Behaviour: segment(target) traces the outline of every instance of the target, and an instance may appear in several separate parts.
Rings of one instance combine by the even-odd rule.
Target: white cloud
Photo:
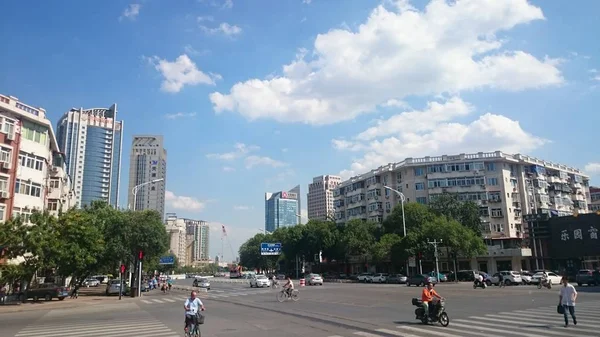
[[[366,21],[355,32],[348,29],[333,29],[316,37],[312,51],[301,50],[294,61],[284,66],[282,75],[267,79],[252,79],[234,84],[229,93],[214,92],[210,96],[215,112],[236,111],[249,120],[272,119],[281,122],[296,122],[320,125],[352,119],[360,114],[374,111],[376,107],[392,100],[401,100],[409,96],[419,96],[475,90],[486,88],[515,91],[562,84],[564,80],[558,67],[559,60],[547,58],[539,59],[522,50],[508,51],[504,49],[504,41],[496,36],[517,26],[544,19],[541,9],[532,5],[526,0],[487,1],[477,0],[459,0],[450,2],[434,0],[422,11],[413,10],[407,1],[395,1],[392,10],[381,5],[374,9]]]
[[[184,45],[184,50],[185,54],[193,56],[202,56],[208,54],[209,54],[209,50],[197,50],[190,45],[186,45],[185,47]]]
[[[404,112],[377,122],[376,126],[367,129],[359,134],[353,140],[333,140],[332,144],[337,150],[355,151],[363,153],[363,157],[353,162],[350,169],[342,171],[340,175],[345,178],[360,174],[392,162],[399,162],[408,157],[417,157],[499,150],[509,153],[520,153],[532,151],[550,141],[537,137],[523,130],[518,122],[504,116],[487,112],[469,123],[462,124],[454,120],[458,118],[464,118],[476,109],[456,96],[442,103],[436,102],[429,102],[425,110]]]
[[[216,34],[218,33],[223,34],[227,36],[234,36],[242,33],[242,29],[238,26],[229,24],[224,22],[225,23],[221,23],[218,27],[212,28],[202,25],[200,27],[205,33],[212,34]]]
[[[408,108],[409,106],[407,103],[401,100],[393,99],[389,99],[389,100],[382,104],[381,106],[385,107],[402,108]]]
[[[233,0],[225,0],[222,6],[223,9],[229,9],[233,8],[234,5]]]
[[[167,114],[166,113],[165,118],[170,119],[190,118],[196,116],[196,113],[194,112],[188,113],[178,112],[180,113]]]
[[[141,8],[141,4],[130,4],[123,12],[121,16],[120,15],[119,20],[127,19],[131,20],[135,20],[139,14]]]
[[[600,175],[600,163],[588,163],[586,166],[585,164],[584,171],[587,173],[591,175]]]
[[[198,17],[197,18],[197,22],[213,22],[214,20],[215,19],[211,16],[200,16]]]
[[[165,199],[168,209],[183,210],[190,211],[194,211],[198,212],[203,210],[207,204],[194,198],[186,196],[179,196],[170,191],[165,191]]]
[[[233,206],[234,210],[239,211],[245,211],[253,209],[253,207],[244,205],[236,205],[238,206]]]
[[[302,0],[302,3],[305,4],[311,4],[312,0]]]
[[[270,166],[275,168],[280,167],[286,166],[286,164],[280,161],[264,156],[257,156],[254,155],[246,157],[245,161],[245,165],[247,169],[250,169],[256,166]]]
[[[202,84],[215,85],[215,81],[222,79],[221,75],[211,73],[207,74],[198,69],[195,63],[189,58],[187,54],[182,54],[175,61],[171,62],[165,59],[160,59],[157,55],[146,59],[154,66],[156,70],[160,72],[164,79],[161,85],[161,89],[166,92],[175,93],[179,92],[185,85],[195,85]]]
[[[235,168],[227,166],[225,166],[221,169],[225,172],[234,172],[235,170]]]
[[[600,75],[598,75],[593,78],[593,79],[597,81],[600,81]]]
[[[282,150],[281,151],[285,153],[287,153],[289,149],[287,148],[282,148]]]
[[[206,157],[210,159],[217,159],[229,161],[240,158],[244,157],[248,154],[252,152],[256,151],[260,149],[260,147],[253,145],[247,145],[243,143],[236,143],[234,146],[234,151],[220,154],[216,153],[211,154],[207,154]]]

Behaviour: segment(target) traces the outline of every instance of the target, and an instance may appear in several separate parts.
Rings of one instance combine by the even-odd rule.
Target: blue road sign
[[[282,247],[281,243],[263,243],[265,242],[261,243],[261,255],[280,255],[281,253],[281,247]]]
[[[159,262],[160,265],[167,265],[174,264],[175,261],[174,256],[163,256],[165,257],[160,257]]]

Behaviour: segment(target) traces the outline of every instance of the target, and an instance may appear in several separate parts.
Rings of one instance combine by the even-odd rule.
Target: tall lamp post
[[[405,195],[401,192],[388,186],[384,186],[384,188],[391,191],[395,193],[400,197],[401,203],[402,216],[403,230],[403,236],[406,237],[406,226],[405,219],[404,204],[406,199]],[[408,277],[409,269],[409,265],[407,260],[406,265],[406,271]]]
[[[136,211],[137,205],[137,193],[139,189],[140,188],[144,186],[162,181],[164,181],[164,178],[159,178],[136,185],[132,190],[133,198],[133,211]],[[138,267],[139,269],[137,275],[138,279],[136,283],[137,283],[138,287],[137,292],[137,296],[140,297],[141,295],[142,270],[142,262],[140,257]]]

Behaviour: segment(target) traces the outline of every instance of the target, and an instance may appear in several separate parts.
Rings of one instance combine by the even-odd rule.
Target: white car
[[[307,284],[310,285],[323,285],[323,278],[318,274],[308,274],[305,279]]]
[[[113,280],[110,280],[107,285],[106,292],[106,296],[113,295],[118,295],[120,290],[121,286],[123,286],[123,290],[122,293],[124,296],[127,292],[127,287],[125,282],[121,282],[117,279]]]
[[[523,283],[523,279],[521,277],[520,273],[516,271],[500,271],[499,273],[495,273],[491,278],[491,283],[495,285],[499,285],[499,279],[498,275],[501,274],[505,285],[516,285],[521,284]]]
[[[196,287],[204,288],[208,290],[210,290],[210,283],[208,279],[206,278],[195,278],[193,282],[193,286]]]
[[[271,284],[271,280],[270,280],[264,275],[254,275],[250,280],[250,287],[269,287]]]
[[[371,273],[363,273],[359,275],[358,274],[357,280],[360,282],[367,282],[373,274]]]
[[[377,273],[368,279],[368,282],[377,283],[385,283],[387,282],[388,274],[386,273]]]
[[[88,278],[90,279],[86,279],[83,284],[87,287],[98,287],[100,285],[100,281],[96,280],[98,279]]]
[[[560,284],[562,277],[556,274],[557,273],[549,272],[545,272],[547,273],[549,282],[553,285]],[[543,272],[538,272],[533,275],[531,279],[531,283],[536,285],[540,283],[540,281],[542,278]]]

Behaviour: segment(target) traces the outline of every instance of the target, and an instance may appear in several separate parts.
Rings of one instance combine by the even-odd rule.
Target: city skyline
[[[276,2],[268,6],[233,0],[232,7],[211,6],[219,1],[188,1],[178,6],[153,1],[140,2],[133,12],[126,3],[112,3],[94,9],[94,19],[105,24],[73,25],[59,18],[89,18],[89,7],[82,3],[40,3],[33,7],[21,2],[9,2],[3,9],[8,13],[27,13],[36,20],[25,20],[15,15],[4,17],[0,34],[6,46],[20,46],[25,40],[41,54],[9,48],[0,57],[3,63],[0,93],[16,96],[32,107],[43,107],[53,126],[70,107],[107,108],[117,102],[119,120],[124,120],[121,175],[130,172],[129,162],[123,153],[130,154],[132,135],[163,135],[169,162],[165,195],[165,212],[177,212],[181,217],[210,221],[211,239],[219,240],[222,223],[226,226],[234,250],[264,227],[264,191],[283,191],[300,183],[303,194],[314,176],[330,174],[346,179],[403,159],[452,154],[501,151],[512,154],[519,153],[583,169],[597,186],[600,178],[600,159],[593,145],[598,116],[596,109],[600,83],[600,53],[592,42],[595,36],[590,26],[600,8],[600,3],[588,1],[587,8],[563,6],[559,1],[517,0],[495,2],[473,1],[466,8],[463,1],[348,1]],[[127,207],[129,181],[123,175],[118,199],[120,207]],[[575,132],[558,130],[547,125],[564,124],[567,117]],[[301,201],[302,222],[306,221],[308,201]],[[108,57],[100,51],[118,51],[118,57]],[[211,246],[210,255],[220,254],[220,247]],[[574,134],[582,145],[573,151]]]

